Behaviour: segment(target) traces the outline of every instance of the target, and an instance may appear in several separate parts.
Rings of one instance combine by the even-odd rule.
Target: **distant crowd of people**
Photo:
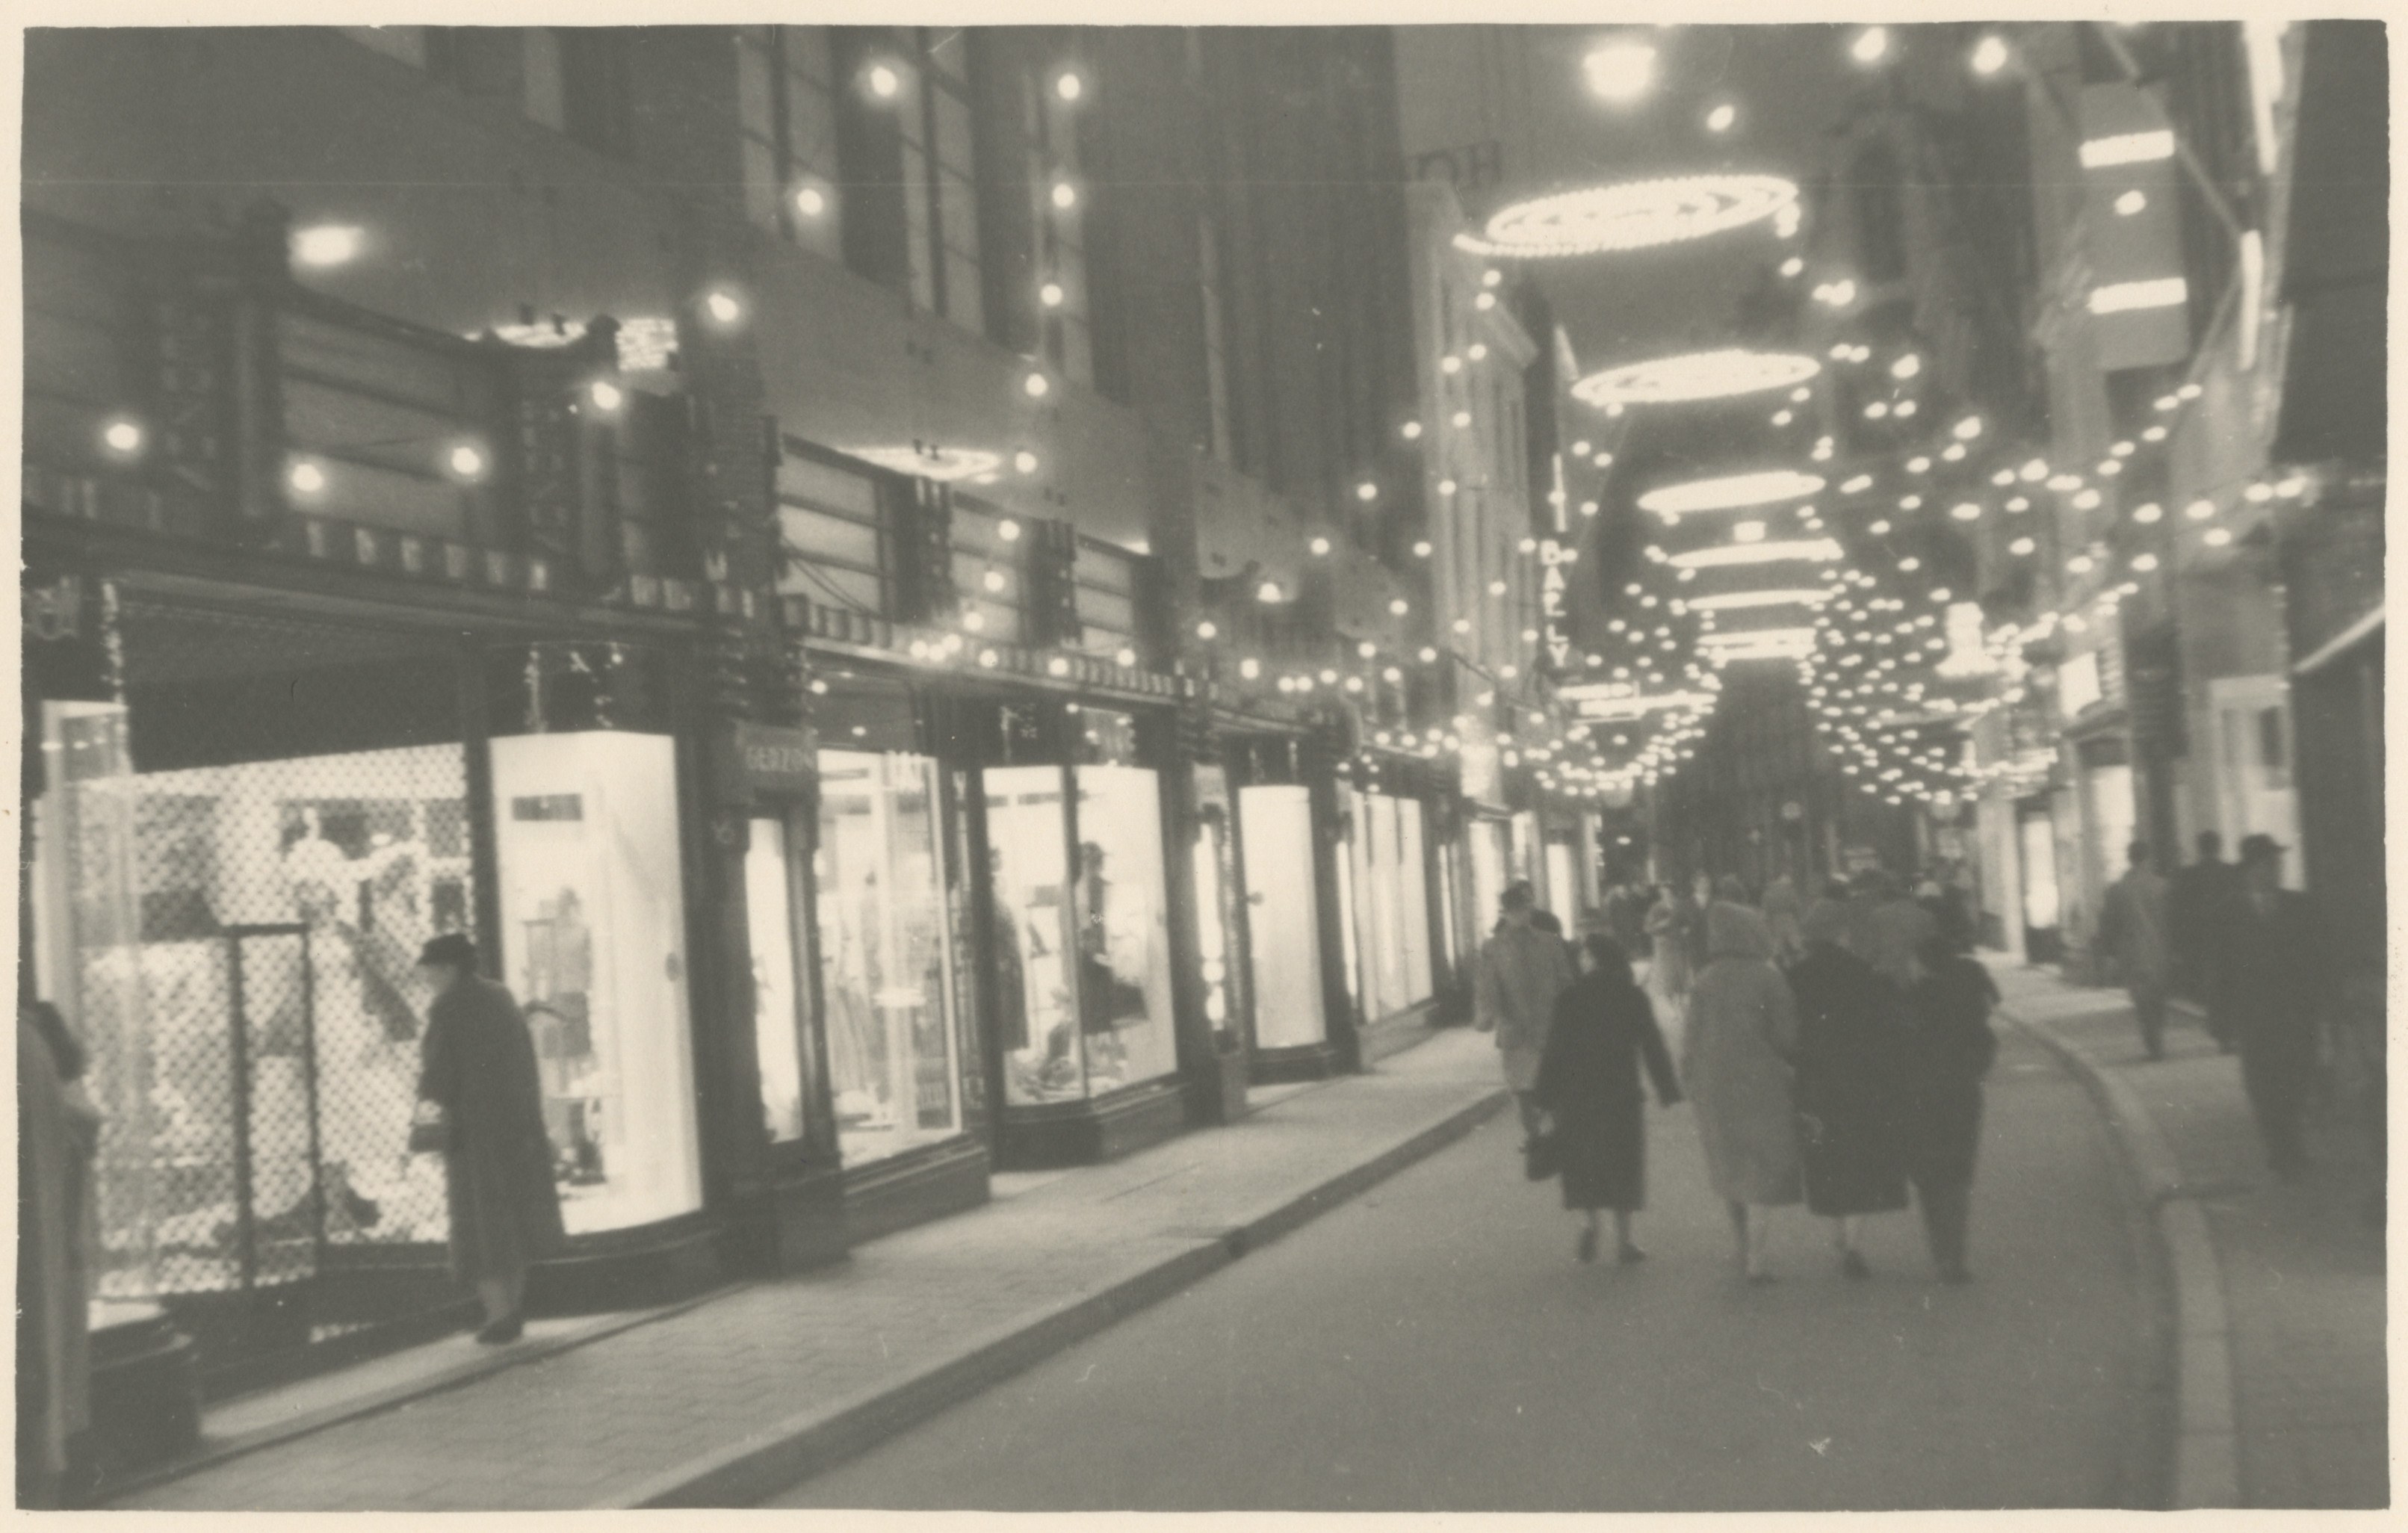
[[[1842,1270],[1854,1279],[1870,1275],[1857,1240],[1864,1217],[1918,1203],[1935,1271],[1946,1282],[1969,1282],[1968,1228],[1984,1079],[1997,1049],[1988,1016],[1999,996],[1986,969],[1971,956],[1973,927],[1961,895],[1936,879],[1913,888],[1875,869],[1807,900],[1784,874],[1754,900],[1737,878],[1699,876],[1687,890],[1616,886],[1576,950],[1525,881],[1504,891],[1498,928],[1484,946],[1475,973],[1475,1024],[1495,1033],[1531,1151],[1558,1167],[1565,1206],[1584,1215],[1575,1254],[1597,1259],[1603,1211],[1612,1211],[1619,1261],[1643,1260],[1631,1223],[1645,1199],[1642,1071],[1663,1107],[1692,1101],[1712,1183],[1729,1212],[1738,1267],[1750,1283],[1773,1282],[1767,1249],[1772,1210],[1799,1203],[1829,1220]],[[1653,986],[1685,1015],[1678,1071],[1632,961],[1646,954]]]

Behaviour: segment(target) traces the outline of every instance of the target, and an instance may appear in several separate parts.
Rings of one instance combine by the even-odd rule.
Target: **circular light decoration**
[[[1638,497],[1640,508],[1667,516],[1770,504],[1814,494],[1824,488],[1826,482],[1820,476],[1783,469],[1693,480],[1654,489]]]
[[[1767,218],[1796,203],[1799,192],[1793,180],[1763,175],[1708,175],[1591,187],[1523,201],[1498,210],[1480,234],[1457,234],[1457,247],[1483,256],[1526,258],[1563,257],[1635,250],[1706,236]]]
[[[1611,410],[1626,404],[1665,404],[1729,397],[1794,386],[1818,374],[1822,365],[1812,357],[1793,353],[1757,352],[1738,349],[1722,349],[1630,364],[1592,374],[1573,386],[1573,395],[1593,407]]]

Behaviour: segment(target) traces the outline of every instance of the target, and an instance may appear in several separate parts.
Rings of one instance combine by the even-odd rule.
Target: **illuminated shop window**
[[[1374,1021],[1426,999],[1432,989],[1421,802],[1386,795],[1354,793],[1352,796],[1353,840],[1347,848],[1356,896],[1356,944],[1362,974],[1362,999],[1366,1020]]]
[[[237,1293],[294,1296],[365,1246],[440,1243],[449,1228],[441,1163],[407,1153],[427,996],[414,965],[427,937],[471,924],[467,787],[452,659],[406,636],[128,605],[124,616],[125,703],[45,702],[36,719],[42,771],[33,811],[30,965],[35,994],[55,1004],[89,1054],[85,1082],[104,1119],[94,1170],[97,1297],[181,1303]]]
[[[752,819],[744,864],[748,932],[752,968],[755,1044],[766,1128],[773,1143],[801,1139],[805,1125],[804,1077],[801,1066],[801,986],[796,943],[793,853],[785,820],[774,816]]]
[[[1150,768],[1120,765],[1083,765],[1075,768],[1080,841],[1075,877],[1079,1002],[1089,1092],[1096,1095],[1172,1074],[1177,1067],[1172,1022],[1160,800],[1156,774]]]
[[[1326,1039],[1313,836],[1308,787],[1289,784],[1256,784],[1240,789],[1255,1010],[1256,1046],[1270,1049],[1318,1044]]]
[[[674,740],[670,737],[602,728],[494,738],[491,753],[500,895],[502,977],[525,1011],[536,1039],[547,1125],[559,1171],[564,1219],[572,1235],[647,1224],[694,1211],[701,1202],[690,1033]]]
[[[906,752],[823,749],[818,754],[821,790],[819,842],[815,861],[823,994],[832,1091],[843,1161],[855,1167],[955,1134],[961,1129],[960,1072],[953,1011],[956,991],[936,762]]]

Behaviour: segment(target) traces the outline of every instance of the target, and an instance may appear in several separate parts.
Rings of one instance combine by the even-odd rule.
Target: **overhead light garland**
[[[1794,181],[1765,175],[1706,175],[1615,184],[1552,194],[1510,205],[1491,216],[1482,232],[1457,234],[1456,247],[1483,256],[1530,259],[1558,258],[1637,250],[1708,236],[1770,217],[1796,203],[1799,192]]]
[[[1609,410],[1616,407],[1681,403],[1738,396],[1795,386],[1820,373],[1822,365],[1808,355],[1722,349],[1627,364],[1593,374],[1571,386],[1574,396],[1592,407]]]
[[[1825,488],[1826,480],[1817,475],[1791,470],[1772,470],[1692,480],[1656,488],[1639,495],[1637,504],[1643,509],[1667,516],[1770,504],[1812,495]]]

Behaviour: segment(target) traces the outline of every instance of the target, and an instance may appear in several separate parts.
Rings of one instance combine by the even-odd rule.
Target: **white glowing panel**
[[[933,448],[925,451],[908,445],[855,446],[841,449],[852,457],[891,471],[940,482],[952,482],[996,471],[1003,461],[1000,453],[976,449]]]
[[[1690,609],[1708,611],[1750,609],[1795,604],[1818,605],[1829,599],[1829,593],[1822,588],[1794,588],[1756,590],[1715,594],[1689,598],[1687,604]]]
[[[525,1010],[538,1039],[546,1125],[564,1168],[563,1214],[571,1234],[625,1228],[698,1210],[701,1193],[687,985],[674,741],[666,737],[608,730],[495,738],[491,743],[504,979]]]
[[[1676,567],[1692,568],[1799,560],[1824,562],[1839,559],[1843,552],[1835,539],[1824,538],[1717,546],[1677,554],[1667,561]]]
[[[2176,307],[2186,304],[2188,298],[2186,281],[2181,276],[2105,285],[2091,290],[2088,302],[2093,314],[2104,315],[2135,310]]]
[[[1667,516],[1768,504],[1812,495],[1825,487],[1826,480],[1819,476],[1789,470],[1774,470],[1686,481],[1652,490],[1638,497],[1640,508]]]
[[[1493,215],[1481,234],[1459,234],[1455,242],[1461,249],[1485,256],[1545,258],[1626,251],[1702,237],[1770,217],[1797,201],[1798,188],[1790,179],[1760,175],[1713,175],[1644,181],[1577,190],[1512,204]]]
[[[1326,1039],[1310,789],[1300,785],[1262,784],[1244,787],[1239,791],[1254,990],[1254,1042],[1259,1049],[1318,1045]]]
[[[2086,168],[2095,169],[2172,159],[2175,153],[2175,140],[2172,130],[2148,130],[2087,140],[2081,144],[2079,151],[2081,163]]]
[[[1674,403],[1737,396],[1794,386],[1818,374],[1822,365],[1803,354],[1757,352],[1738,349],[1722,349],[1628,364],[1592,375],[1574,385],[1571,393],[1584,402],[1599,408],[1617,406]]]

